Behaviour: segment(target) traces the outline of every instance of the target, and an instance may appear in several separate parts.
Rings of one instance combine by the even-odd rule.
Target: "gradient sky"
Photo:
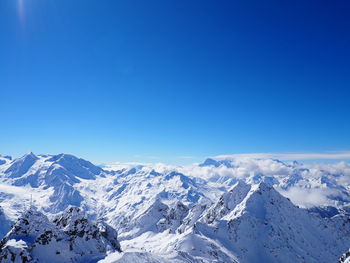
[[[97,162],[128,161],[152,162],[157,161],[180,163],[197,161],[206,156],[237,153],[346,151],[350,149],[350,1],[260,1],[161,0],[157,1],[111,0],[0,0],[0,153],[17,156],[30,151],[37,153],[71,153]]]

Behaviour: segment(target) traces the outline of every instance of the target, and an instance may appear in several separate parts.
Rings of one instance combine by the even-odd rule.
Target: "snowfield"
[[[0,262],[99,262],[103,263],[124,262],[176,263],[185,262],[201,263],[218,262],[232,263],[283,262],[349,262],[350,234],[350,165],[344,162],[329,164],[303,164],[295,162],[287,163],[271,159],[208,159],[201,163],[181,167],[161,164],[113,165],[102,168],[87,161],[68,154],[50,155],[37,155],[30,153],[13,160],[8,156],[0,156],[0,234],[2,238],[0,245]]]

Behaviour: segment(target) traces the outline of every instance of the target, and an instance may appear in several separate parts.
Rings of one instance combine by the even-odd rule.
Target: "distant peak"
[[[216,160],[211,158],[207,158],[203,163],[198,166],[202,167],[209,166],[219,167],[221,164]]]
[[[219,159],[219,160],[211,158],[207,158],[202,164],[199,164],[199,167],[202,167],[213,166],[217,168],[223,165],[224,166],[226,166],[228,168],[234,168],[234,166],[231,159]]]
[[[64,158],[75,159],[79,159],[79,158],[71,154],[61,153],[63,154],[59,154],[60,158]]]
[[[293,166],[299,166],[302,164],[298,162],[299,161],[294,160],[292,163]]]
[[[54,162],[55,162],[59,160],[66,159],[74,160],[78,159],[80,158],[78,158],[73,155],[69,154],[62,153],[60,154],[54,155],[47,161]]]
[[[29,158],[34,159],[38,159],[38,157],[32,152],[28,152],[30,153],[27,153],[21,157],[21,159],[25,159]]]
[[[8,155],[0,155],[0,157],[4,158],[8,160],[12,160],[12,157]]]

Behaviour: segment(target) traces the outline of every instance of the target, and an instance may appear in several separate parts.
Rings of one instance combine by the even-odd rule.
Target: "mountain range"
[[[37,155],[30,153],[14,160],[9,156],[0,156],[0,234],[2,239],[0,243],[0,258],[1,262],[125,262],[195,262],[230,262],[234,263],[277,262],[345,262],[350,246],[350,165],[344,162],[329,164],[305,164],[268,159],[224,159],[208,158],[203,163],[184,166],[176,166],[161,164],[114,164],[101,167],[69,154],[49,155]]]

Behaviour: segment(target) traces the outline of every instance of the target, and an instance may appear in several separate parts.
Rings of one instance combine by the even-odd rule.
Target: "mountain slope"
[[[185,235],[180,242],[173,244],[178,250],[194,254],[192,247],[201,252],[196,255],[204,255],[220,262],[229,262],[219,254],[226,250],[232,253],[231,262],[270,262],[335,262],[350,244],[349,220],[339,217],[331,220],[323,219],[295,206],[291,202],[265,183],[252,186],[250,190],[240,202],[236,202],[237,198],[232,197],[232,201],[237,203],[233,209],[226,209],[225,203],[220,201],[211,208],[217,210],[220,203],[223,212],[219,218],[214,221],[208,219],[208,213],[203,213],[203,215]],[[198,248],[195,243],[203,243]],[[241,197],[241,192],[235,194]],[[236,191],[242,190],[239,186]]]
[[[96,179],[96,176],[104,174],[104,170],[87,161],[78,158],[72,155],[62,154],[51,156],[37,156],[33,153],[29,153],[20,158],[16,159],[9,163],[7,168],[3,172],[5,176],[9,179],[8,181],[17,186],[24,186],[28,184],[33,187],[46,186],[46,187],[55,186],[62,182],[72,184],[80,182],[80,179],[84,179],[91,180]]]
[[[105,258],[107,251],[121,251],[115,230],[103,223],[97,225],[90,222],[84,215],[79,208],[71,207],[52,222],[50,222],[46,216],[34,209],[28,210],[16,223],[7,235],[0,241],[0,262],[90,262]]]
[[[66,209],[69,205],[80,206],[84,198],[74,185],[86,180],[95,180],[100,177],[104,177],[107,172],[89,162],[71,155],[66,154],[52,155],[41,155],[37,156],[33,153],[29,153],[20,158],[9,161],[0,167],[1,180],[6,184],[21,187],[31,186],[37,192],[44,192],[47,197],[47,206],[43,207],[46,212],[57,213]]]

